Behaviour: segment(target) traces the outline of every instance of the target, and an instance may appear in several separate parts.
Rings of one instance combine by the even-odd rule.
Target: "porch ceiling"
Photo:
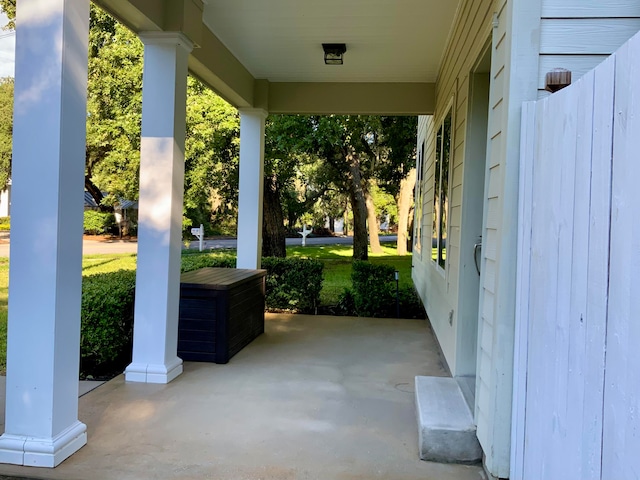
[[[210,0],[204,5],[203,21],[255,78],[278,82],[435,82],[443,53],[459,1],[455,0],[327,0],[320,2],[309,0],[273,0],[265,3],[252,0]],[[322,43],[346,43],[347,49],[342,66],[326,66],[323,61]]]
[[[189,70],[236,107],[262,108],[272,113],[284,113],[416,115],[433,113],[435,102],[435,83],[460,0],[327,0],[320,2],[309,0],[206,0],[93,0],[137,32],[162,30],[183,32],[197,44],[189,59]],[[347,49],[342,67],[324,65],[321,43],[346,43]]]

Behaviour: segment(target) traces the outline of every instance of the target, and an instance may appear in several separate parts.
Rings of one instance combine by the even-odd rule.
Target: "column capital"
[[[148,45],[172,45],[181,46],[189,53],[193,50],[194,46],[193,42],[186,36],[180,32],[147,31],[149,32],[140,32],[139,37],[145,46]]]
[[[268,115],[268,111],[264,109],[260,108],[252,108],[248,107],[246,108],[242,108],[238,109],[238,112],[242,115],[244,114],[249,115],[262,116],[265,120]]]

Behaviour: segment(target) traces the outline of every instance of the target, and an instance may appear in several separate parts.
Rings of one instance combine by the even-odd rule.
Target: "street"
[[[125,241],[117,239],[106,239],[96,240],[90,239],[85,236],[83,242],[83,255],[125,253],[137,253],[137,241]],[[306,243],[309,246],[324,245],[351,245],[353,242],[353,237],[347,236],[345,237],[321,237],[307,238]],[[233,238],[225,238],[221,239],[205,239],[204,244],[204,249],[235,249],[237,245],[237,239]],[[0,257],[9,257],[10,251],[9,232],[4,232],[0,237]],[[302,238],[286,238],[287,246],[302,245]],[[387,243],[394,242],[398,239],[396,235],[389,235],[387,236],[380,236],[381,243]],[[190,244],[191,249],[198,249],[198,242],[195,238]]]

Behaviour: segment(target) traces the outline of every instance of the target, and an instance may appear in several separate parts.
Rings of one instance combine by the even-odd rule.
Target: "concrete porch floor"
[[[121,375],[80,398],[79,419],[87,424],[89,443],[54,470],[0,465],[0,475],[67,480],[191,479],[268,480],[319,479],[477,480],[486,478],[480,466],[445,465],[418,460],[417,427],[413,392],[415,375],[446,376],[447,372],[426,321],[268,314],[265,333],[224,365],[185,363],[184,373],[168,385],[127,384]],[[4,408],[0,415],[3,430]]]

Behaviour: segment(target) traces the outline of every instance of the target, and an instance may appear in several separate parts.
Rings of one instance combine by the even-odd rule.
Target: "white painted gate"
[[[629,480],[640,478],[640,35],[636,36],[603,64],[571,86],[543,100],[523,105],[518,285],[511,478],[528,480],[583,479]]]

